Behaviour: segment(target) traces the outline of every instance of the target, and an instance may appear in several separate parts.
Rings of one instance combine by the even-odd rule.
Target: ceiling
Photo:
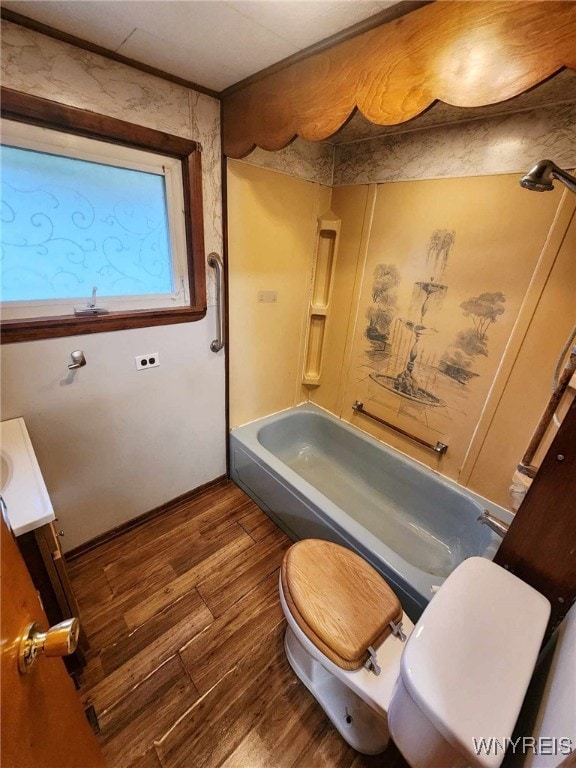
[[[397,4],[399,0],[20,0],[2,0],[3,7],[131,59],[192,82],[214,91],[220,91],[255,73]]]

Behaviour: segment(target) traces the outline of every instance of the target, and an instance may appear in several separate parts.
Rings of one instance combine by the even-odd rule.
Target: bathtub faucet
[[[509,524],[502,521],[489,513],[489,512],[485,510],[477,519],[480,522],[486,525],[499,536],[504,537],[509,528]]]

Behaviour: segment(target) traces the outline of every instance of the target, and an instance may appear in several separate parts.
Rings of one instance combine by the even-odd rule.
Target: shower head
[[[523,187],[532,191],[550,191],[554,189],[553,180],[558,179],[568,187],[572,192],[576,193],[576,178],[560,168],[551,160],[544,159],[538,162],[526,175],[521,178],[519,183]]]

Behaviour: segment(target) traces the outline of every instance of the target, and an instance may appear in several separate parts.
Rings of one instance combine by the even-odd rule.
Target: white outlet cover
[[[158,367],[160,364],[159,353],[155,352],[142,355],[135,356],[135,362],[137,370],[145,370],[149,368]]]

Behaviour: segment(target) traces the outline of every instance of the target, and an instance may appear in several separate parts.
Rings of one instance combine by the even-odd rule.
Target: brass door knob
[[[74,617],[63,621],[43,632],[39,624],[35,623],[28,626],[20,642],[18,661],[19,671],[24,674],[30,671],[39,654],[43,653],[47,657],[64,656],[74,653],[77,647],[80,627],[78,619]]]

